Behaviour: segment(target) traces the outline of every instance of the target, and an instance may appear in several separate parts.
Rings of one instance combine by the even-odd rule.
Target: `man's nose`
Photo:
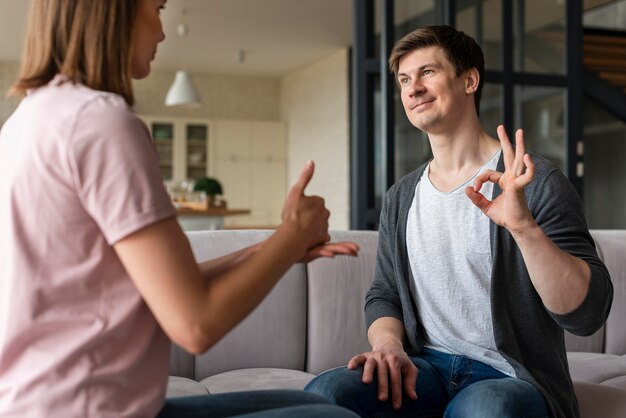
[[[417,95],[424,92],[425,88],[425,87],[418,78],[414,78],[416,79],[413,79],[408,87],[409,91],[408,91],[411,96]]]

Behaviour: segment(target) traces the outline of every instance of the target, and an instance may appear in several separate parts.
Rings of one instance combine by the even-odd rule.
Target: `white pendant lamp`
[[[192,82],[191,77],[187,71],[181,70],[176,72],[174,81],[167,94],[165,101],[165,106],[175,106],[180,105],[199,106],[201,103],[201,99],[195,87]]]
[[[175,79],[166,96],[165,101],[165,106],[186,106],[199,107],[201,104],[201,99],[199,94],[193,83],[190,74],[184,69],[176,72]],[[182,23],[177,26],[178,35],[182,38],[187,35],[188,30],[186,24]]]

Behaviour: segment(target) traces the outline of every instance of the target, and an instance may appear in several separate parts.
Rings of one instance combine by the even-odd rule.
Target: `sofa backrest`
[[[305,264],[297,264],[292,267],[257,308],[228,334],[207,352],[194,358],[176,347],[172,352],[171,361],[174,367],[170,374],[201,380],[206,377],[229,370],[245,368],[268,367],[285,368],[303,370],[305,362],[306,326],[306,313],[307,305]],[[197,261],[202,261],[220,256],[264,240],[272,231],[239,231],[204,231],[187,233]],[[180,360],[188,356],[192,358],[191,376],[189,360]]]
[[[365,295],[371,283],[375,264],[377,245],[377,233],[373,231],[336,231],[332,233],[333,240],[352,240],[359,243],[361,251],[358,259],[319,260],[308,265],[308,293],[309,297],[308,314],[308,335],[306,371],[316,374],[324,370],[345,364],[354,355],[370,348],[367,341],[363,308]],[[584,337],[575,336],[566,332],[566,346],[569,351],[604,352],[622,355],[626,353],[626,328],[623,323],[626,316],[626,230],[592,230],[592,234],[600,257],[606,264],[612,278],[614,289],[614,299],[610,315],[605,325],[592,336]]]
[[[355,240],[361,245],[361,252],[358,260],[352,259],[318,260],[308,266],[309,306],[309,322],[306,370],[312,373],[318,373],[323,370],[345,364],[353,355],[368,349],[363,309],[364,297],[370,285],[375,264],[377,240],[377,233],[362,231],[333,232],[333,240]],[[606,323],[601,329],[591,336],[585,337],[575,336],[566,332],[566,346],[569,351],[602,352],[622,355],[626,354],[626,327],[624,323],[626,316],[626,230],[591,230],[598,253],[610,272],[614,289],[614,297],[611,311]],[[341,322],[333,318],[342,318]]]
[[[365,295],[372,281],[377,249],[377,231],[332,231],[332,241],[348,240],[357,242],[361,248],[359,257],[337,257],[333,259],[320,259],[306,265],[295,265],[281,280],[262,303],[239,325],[205,354],[195,357],[176,347],[172,352],[170,374],[199,380],[212,375],[234,369],[262,367],[286,368],[317,373],[336,366],[344,365],[355,354],[368,350],[363,307]],[[591,337],[579,337],[566,333],[566,344],[568,351],[605,352],[626,355],[626,328],[623,323],[626,316],[626,230],[592,230],[592,234],[601,259],[605,262],[613,280],[614,296],[612,310],[604,327]],[[197,260],[201,261],[220,256],[260,241],[270,235],[270,231],[204,231],[187,233]]]
[[[592,230],[591,233],[596,244],[596,248],[600,257],[607,267],[611,276],[614,292],[613,302],[609,316],[605,324],[600,330],[590,337],[581,337],[566,333],[566,346],[569,351],[602,352],[621,355],[626,355],[626,327],[624,323],[626,319],[626,230]]]
[[[377,231],[332,231],[331,236],[333,241],[355,241],[360,247],[359,258],[339,257],[332,259],[320,259],[308,264],[308,331],[306,371],[316,374],[324,370],[341,365],[345,365],[352,356],[369,349],[366,333],[364,310],[365,295],[372,281],[376,258],[377,242]]]
[[[626,241],[626,230],[597,230],[592,232],[598,245],[600,255],[610,272],[614,290],[614,295],[612,309],[605,325],[606,330],[605,349],[604,351],[611,354],[626,355]]]

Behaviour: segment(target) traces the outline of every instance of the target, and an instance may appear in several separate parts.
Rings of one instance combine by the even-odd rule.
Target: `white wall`
[[[176,116],[196,118],[239,119],[270,120],[279,120],[280,79],[271,77],[255,77],[203,74],[193,73],[192,79],[201,96],[203,104],[200,108],[178,107],[166,107],[164,103],[165,97],[174,79],[174,72],[153,71],[147,79],[133,82],[136,101],[135,111],[140,114],[164,116]]]
[[[12,84],[16,81],[19,67],[18,62],[6,61],[0,61],[0,127],[12,113],[17,106],[19,99],[13,96],[8,98],[5,96]]]
[[[194,83],[198,89],[203,100],[203,105],[198,108],[168,107],[164,105],[165,96],[174,79],[174,72],[153,71],[149,77],[143,80],[135,81],[133,85],[136,103],[135,110],[139,114],[162,116],[176,116],[198,118],[243,119],[266,120],[278,120],[280,111],[280,79],[272,77],[254,77],[200,74],[192,74]],[[0,61],[0,125],[8,118],[18,104],[19,100],[13,97],[9,98],[4,97],[9,88],[17,78],[18,63],[10,61]]]
[[[307,190],[308,194],[318,194],[325,198],[327,207],[331,210],[330,229],[341,230],[349,229],[349,84],[348,49],[343,49],[323,59],[319,60],[284,77],[281,82],[280,118],[287,123],[288,135],[288,184],[293,184],[297,178],[304,163],[311,158],[316,164],[316,172]]]

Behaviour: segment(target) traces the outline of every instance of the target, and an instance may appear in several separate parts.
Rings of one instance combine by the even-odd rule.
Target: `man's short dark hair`
[[[432,46],[442,47],[446,57],[454,66],[457,77],[473,67],[477,69],[479,76],[479,84],[474,96],[476,111],[479,116],[481,95],[484,84],[484,76],[485,68],[483,51],[473,38],[464,33],[450,26],[442,25],[421,27],[407,34],[394,45],[388,63],[390,71],[394,74],[396,81],[401,58],[415,50]]]

